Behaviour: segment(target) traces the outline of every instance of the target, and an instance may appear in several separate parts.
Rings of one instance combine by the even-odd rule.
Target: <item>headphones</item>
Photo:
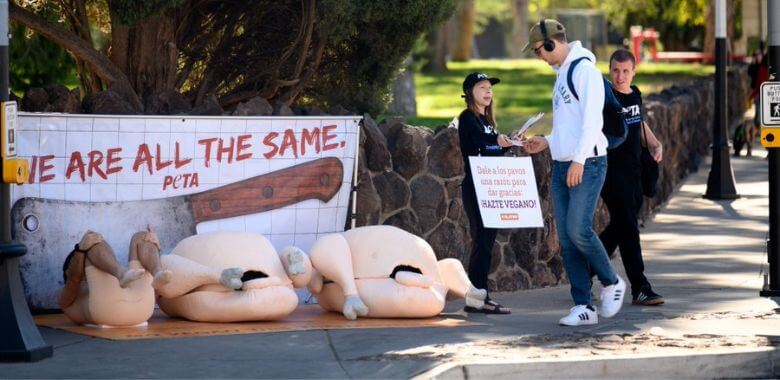
[[[544,39],[543,41],[543,45],[542,45],[547,52],[551,52],[554,50],[555,46],[555,42],[549,38],[546,28],[545,23],[546,19],[542,19],[539,24],[540,30]]]

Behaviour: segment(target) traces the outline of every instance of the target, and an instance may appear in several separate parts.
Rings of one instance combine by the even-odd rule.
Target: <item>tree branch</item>
[[[323,34],[316,40],[314,48],[313,60],[309,65],[305,73],[301,77],[299,81],[288,89],[281,95],[279,99],[288,105],[291,105],[292,103],[298,96],[304,88],[308,84],[319,68],[325,48],[327,37]]]
[[[219,104],[224,108],[243,101],[260,95],[261,91],[256,90],[254,91],[245,91],[235,92],[231,94],[225,96],[219,99]]]
[[[292,78],[299,78],[303,70],[306,61],[308,49],[311,44],[314,29],[314,25],[316,12],[314,0],[309,0],[308,4],[304,4],[302,12],[303,12],[301,27],[305,32],[305,36],[301,48],[299,48],[300,55]]]
[[[137,112],[143,111],[143,107],[139,97],[132,88],[126,75],[122,72],[107,58],[82,39],[58,25],[53,24],[31,12],[11,2],[9,2],[9,15],[11,20],[25,26],[67,50],[78,59],[86,63],[92,71],[127,99]]]
[[[92,39],[88,28],[89,22],[86,10],[86,5],[84,0],[72,0],[66,3],[66,0],[58,0],[60,7],[64,12],[71,29],[75,34],[81,38],[92,47]],[[86,64],[81,59],[76,59],[77,63],[78,75],[85,94],[96,93],[101,90],[100,80],[98,76],[91,72]]]
[[[227,95],[220,98],[219,102],[222,107],[225,108],[235,104],[252,98],[258,96],[268,99],[272,97],[281,87],[288,87],[297,85],[300,81],[296,79],[294,80],[279,80],[275,81],[266,88],[258,90],[235,91]]]

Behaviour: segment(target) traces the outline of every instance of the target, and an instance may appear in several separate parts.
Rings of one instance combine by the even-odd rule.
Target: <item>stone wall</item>
[[[455,257],[467,264],[470,242],[468,220],[462,207],[460,184],[463,177],[463,165],[460,155],[457,129],[442,127],[435,130],[405,125],[402,120],[388,120],[378,125],[366,114],[361,134],[357,204],[357,225],[385,224],[397,226],[422,237],[430,243],[439,258]],[[712,131],[714,100],[713,77],[673,86],[657,94],[645,95],[645,110],[648,124],[665,145],[658,194],[653,199],[647,199],[639,217],[646,218],[666,200],[689,172],[697,170],[702,156],[709,155]],[[532,156],[544,219],[544,228],[530,229],[500,230],[494,250],[489,285],[492,290],[506,291],[548,286],[566,282],[551,208],[549,171],[551,166],[549,152]],[[749,91],[748,79],[745,67],[736,67],[729,74],[729,117],[732,125],[742,120]],[[608,214],[601,204],[594,224],[599,231],[608,221]],[[516,147],[509,155],[524,155]]]

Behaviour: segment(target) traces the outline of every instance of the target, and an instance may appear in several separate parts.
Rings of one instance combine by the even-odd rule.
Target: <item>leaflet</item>
[[[519,136],[523,136],[532,126],[544,116],[544,112],[540,112],[527,120],[519,130],[515,131],[510,134],[510,138],[513,145],[518,146],[523,146],[524,142],[514,139]]]

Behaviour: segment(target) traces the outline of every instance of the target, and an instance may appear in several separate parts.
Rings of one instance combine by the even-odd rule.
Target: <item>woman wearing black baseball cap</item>
[[[460,146],[464,164],[465,176],[461,185],[463,205],[470,223],[470,233],[472,240],[468,270],[469,279],[476,288],[487,289],[487,280],[491,264],[491,255],[498,230],[484,227],[479,208],[468,156],[502,156],[512,144],[507,136],[497,132],[494,112],[492,86],[500,82],[498,78],[489,77],[483,73],[473,72],[463,80],[463,94],[467,107],[459,116],[459,128]],[[468,312],[478,312],[494,314],[509,314],[511,310],[493,301],[488,294],[482,309],[467,306],[463,309]]]

